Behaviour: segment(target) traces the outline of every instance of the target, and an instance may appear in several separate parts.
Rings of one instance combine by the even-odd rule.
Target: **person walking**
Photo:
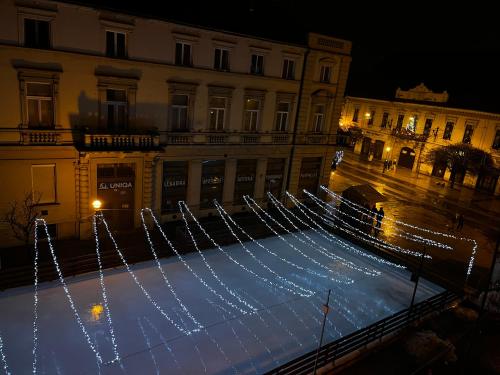
[[[386,173],[384,172],[386,171],[388,166],[388,162],[387,159],[386,159],[383,164],[383,169],[382,173]]]
[[[370,217],[371,217],[370,222],[370,233],[372,228],[373,228],[373,231],[376,232],[375,225],[374,227],[375,222],[378,212],[378,211],[375,204],[374,204],[371,210]]]
[[[458,220],[457,228],[455,228],[459,231],[461,231],[463,228],[464,222],[464,218],[462,214],[460,213],[458,217],[458,218],[457,222]]]
[[[393,169],[395,173],[396,171],[397,162],[395,158],[393,161]]]
[[[385,213],[382,206],[381,208],[379,209],[376,217],[377,220],[375,234],[377,237],[380,231],[381,231],[381,227],[382,221],[384,217]]]

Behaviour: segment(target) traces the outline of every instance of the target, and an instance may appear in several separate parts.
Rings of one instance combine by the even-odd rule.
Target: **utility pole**
[[[324,332],[325,325],[327,314],[328,314],[330,309],[329,306],[329,299],[331,291],[331,289],[329,289],[326,303],[322,306],[324,314],[323,318],[321,334],[316,355],[313,374],[316,375],[317,365],[319,354],[322,344]]]
[[[412,307],[413,307],[415,298],[420,276],[423,266],[424,259],[427,254],[426,250],[427,250],[426,246],[424,245],[422,254],[420,262],[416,276],[414,289],[410,305],[408,312],[408,317],[411,313]]]

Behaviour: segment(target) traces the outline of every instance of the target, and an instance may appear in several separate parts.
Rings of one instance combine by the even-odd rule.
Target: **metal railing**
[[[445,291],[413,306],[411,310],[406,309],[399,312],[323,346],[320,350],[318,357],[317,368],[323,367],[329,364],[334,364],[335,361],[360,349],[365,348],[371,343],[382,340],[384,336],[404,330],[410,326],[415,322],[423,319],[434,313],[440,312],[459,299],[458,295],[449,291]],[[317,349],[301,356],[266,373],[267,374],[310,374],[314,369],[314,365],[317,353]]]

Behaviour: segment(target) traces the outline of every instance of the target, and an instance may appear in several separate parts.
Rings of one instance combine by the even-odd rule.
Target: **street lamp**
[[[99,200],[97,199],[92,202],[92,204],[93,208],[97,211],[101,208],[102,204],[103,203]]]

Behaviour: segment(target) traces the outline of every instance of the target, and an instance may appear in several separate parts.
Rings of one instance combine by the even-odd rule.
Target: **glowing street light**
[[[102,204],[103,203],[99,200],[97,199],[92,202],[92,205],[95,210],[99,210],[101,208]]]
[[[388,152],[392,149],[390,147],[386,147],[386,151]]]

